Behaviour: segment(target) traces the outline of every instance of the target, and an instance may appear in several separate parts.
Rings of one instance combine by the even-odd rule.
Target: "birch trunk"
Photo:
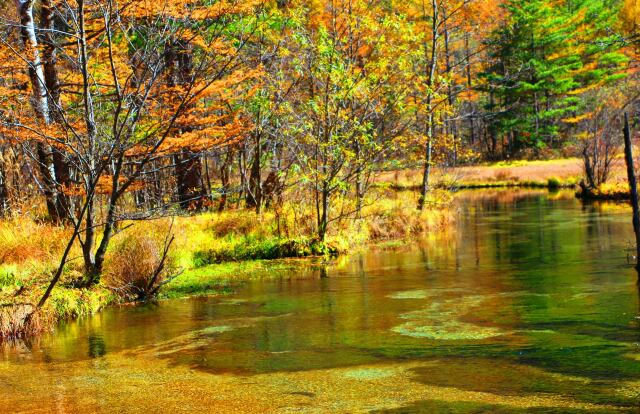
[[[37,38],[33,12],[34,0],[14,0],[21,23],[20,31],[24,49],[24,56],[27,61],[29,77],[33,92],[31,104],[38,118],[45,124],[50,124],[50,116],[46,81]],[[39,168],[42,178],[48,213],[51,218],[55,221],[59,220],[60,216],[57,209],[57,184],[52,149],[50,145],[44,142],[37,142],[36,150]]]

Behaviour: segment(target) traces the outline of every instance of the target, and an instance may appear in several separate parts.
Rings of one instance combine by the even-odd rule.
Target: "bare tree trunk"
[[[212,187],[209,164],[209,157],[206,153],[202,155],[202,156],[204,163],[204,172],[205,176],[204,183],[206,184],[206,188],[203,189],[205,196],[208,200],[212,200],[212,192],[211,194]]]
[[[8,188],[7,180],[6,167],[7,163],[6,156],[4,149],[1,149],[0,152],[0,217],[4,216],[10,211]]]
[[[88,194],[85,202],[86,208],[86,213],[84,237],[84,241],[81,243],[84,263],[84,267],[89,283],[94,276],[95,257],[93,251],[95,244],[95,228],[94,205],[94,201],[93,194]]]
[[[245,191],[247,186],[246,173],[246,148],[243,144],[238,151],[238,171],[240,179],[240,187],[238,196],[238,200],[237,207],[240,208],[240,204],[245,195]]]
[[[230,171],[231,165],[233,161],[233,151],[228,150],[227,154],[223,163],[222,164],[220,174],[221,177],[222,191],[218,208],[219,213],[220,212],[225,210],[228,198],[228,194],[230,190]]]
[[[451,74],[452,70],[450,44],[450,36],[447,23],[450,16],[447,16],[446,9],[443,10],[444,36],[445,60],[445,69],[448,76]],[[456,114],[455,113],[451,116],[447,116],[446,125],[448,127],[448,131],[452,137],[452,164],[454,167],[457,163],[458,157],[458,146],[457,127],[455,119]],[[453,110],[455,101],[453,78],[450,76],[450,80],[447,84],[447,97],[450,110]]]
[[[419,210],[423,210],[426,202],[426,197],[430,189],[430,177],[432,161],[432,136],[433,132],[432,121],[432,117],[431,113],[428,117],[429,119],[428,123],[429,123],[427,139],[427,142],[425,146],[425,154],[423,170],[423,174],[421,190],[418,207]]]
[[[328,216],[329,212],[329,193],[328,184],[325,182],[323,185],[321,193],[321,198],[320,213],[318,223],[318,236],[321,241],[325,241],[329,218]]]
[[[93,98],[90,87],[90,76],[88,62],[87,40],[85,26],[84,0],[77,0],[77,12],[79,28],[79,49],[80,71],[82,75],[83,114],[87,132],[88,171],[85,175],[85,188],[87,195],[86,205],[85,238],[84,244],[82,245],[85,269],[90,284],[97,276],[95,262],[95,256],[93,249],[95,242],[96,223],[95,222],[95,199],[94,192],[97,181],[97,150],[97,130],[93,102]]]
[[[41,24],[44,30],[42,37],[43,42],[42,57],[45,83],[48,92],[47,97],[51,122],[60,122],[61,118],[59,111],[60,105],[60,86],[58,78],[56,52],[54,34],[53,10],[51,0],[42,0],[41,4],[40,15]],[[56,218],[69,219],[73,209],[71,198],[63,192],[63,187],[71,185],[71,169],[68,161],[65,157],[64,153],[58,149],[52,147],[52,160],[56,179],[54,184],[57,188],[56,201]]]
[[[40,142],[36,144],[36,151],[40,173],[42,176],[43,188],[45,196],[47,211],[50,219],[54,221],[59,221],[60,218],[58,213],[57,206],[55,171],[53,160],[53,152],[51,146],[45,143]]]
[[[472,84],[471,66],[470,57],[469,38],[469,34],[465,32],[464,43],[466,58],[466,69],[467,89],[471,90]],[[470,112],[468,115],[469,127],[470,134],[469,139],[471,144],[473,145],[476,139],[475,134],[475,129],[473,115],[473,106],[469,101],[468,105]]]
[[[355,148],[355,158],[356,170],[355,175],[356,209],[356,219],[361,219],[362,215],[363,200],[365,191],[364,189],[363,174],[363,170],[362,166],[363,160],[361,160],[361,148],[359,143],[356,139]]]
[[[247,208],[255,208],[256,214],[260,214],[262,199],[261,163],[262,153],[260,132],[255,132],[255,147],[250,172],[247,195],[245,201]]]
[[[432,37],[429,64],[427,70],[427,82],[428,86],[426,110],[427,114],[426,136],[427,140],[425,147],[425,153],[423,171],[423,177],[420,196],[418,204],[418,209],[423,211],[425,204],[427,194],[429,190],[429,183],[432,160],[432,146],[434,129],[433,126],[434,121],[433,112],[433,93],[432,89],[434,84],[437,66],[437,48],[439,36],[438,28],[439,24],[439,18],[438,5],[436,0],[432,0],[431,5],[432,9],[431,20]],[[424,14],[426,18],[426,10],[423,10]]]
[[[32,104],[38,116],[42,118],[45,122],[49,123],[49,112],[46,85],[38,42],[37,40],[33,15],[33,10],[34,0],[16,0],[16,5],[20,19],[21,25],[21,35],[26,51],[25,55],[28,59],[28,71],[33,90]]]
[[[175,154],[176,166],[176,172],[178,196],[178,201],[181,208],[186,209],[202,210],[205,206],[206,193],[205,195],[202,174],[202,166],[200,154],[191,152],[183,149],[180,154]]]
[[[638,197],[636,177],[633,161],[633,156],[631,138],[627,112],[624,115],[624,130],[623,128],[625,151],[625,160],[627,168],[627,173],[630,190],[630,201],[632,206],[633,214],[632,220],[636,242],[636,263],[635,267],[639,274],[639,283],[640,281],[640,209],[638,203]]]
[[[33,90],[32,105],[37,116],[46,124],[50,124],[50,116],[46,82],[36,34],[33,12],[34,0],[15,0],[16,5],[21,25],[21,37],[26,51],[25,55],[28,60],[28,73]],[[42,176],[48,214],[54,220],[58,221],[56,179],[51,145],[43,142],[37,142],[36,147],[39,169]]]

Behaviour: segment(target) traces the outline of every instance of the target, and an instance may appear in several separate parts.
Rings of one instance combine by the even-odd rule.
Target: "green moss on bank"
[[[260,240],[248,237],[238,242],[223,248],[215,248],[204,250],[199,250],[193,253],[193,263],[196,268],[212,264],[231,261],[254,260],[265,260],[287,258],[299,258],[313,256],[334,256],[340,253],[345,253],[336,244],[326,242],[313,238],[302,237],[297,239],[275,238],[269,238]]]
[[[483,189],[506,188],[544,188],[549,189],[572,188],[577,185],[577,179],[573,177],[566,179],[561,179],[557,177],[552,177],[546,180],[493,180],[483,181],[479,180],[461,181],[452,181],[444,180],[436,183],[435,187],[439,189]],[[376,186],[381,187],[387,186],[396,191],[420,191],[421,185],[391,184],[381,183]]]
[[[233,293],[235,286],[244,281],[275,277],[279,277],[284,273],[303,266],[302,261],[262,260],[247,261],[213,264],[201,267],[188,269],[165,286],[161,293],[161,298],[178,298],[188,296],[199,296],[227,294]]]

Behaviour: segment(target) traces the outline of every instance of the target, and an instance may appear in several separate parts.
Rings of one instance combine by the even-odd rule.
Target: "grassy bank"
[[[70,229],[37,219],[41,214],[37,211],[23,211],[0,221],[0,337],[31,334],[51,329],[58,321],[95,313],[107,305],[136,301],[135,288],[152,274],[160,259],[160,253],[169,233],[175,236],[159,298],[175,298],[196,295],[227,294],[244,281],[295,274],[305,275],[304,269],[314,266],[314,261],[300,259],[317,258],[322,261],[376,244],[390,246],[406,245],[408,240],[416,242],[430,235],[441,234],[451,225],[455,215],[450,206],[452,195],[448,190],[436,189],[431,192],[425,212],[416,211],[417,192],[413,191],[420,185],[420,171],[399,171],[381,175],[366,203],[359,221],[350,216],[332,222],[326,241],[317,240],[313,206],[294,199],[275,209],[268,210],[259,215],[249,210],[234,210],[168,217],[149,221],[124,223],[110,246],[101,284],[90,289],[79,288],[77,282],[84,273],[80,246],[74,246],[60,282],[44,308],[33,314],[34,305],[42,295],[57,265],[66,241],[70,236]],[[581,174],[580,159],[499,163],[434,171],[435,188],[515,188],[519,187],[554,188],[574,186]],[[593,191],[589,198],[626,199],[628,191],[622,170],[616,165],[610,182]],[[334,206],[334,211],[353,211],[353,201],[346,198]],[[512,197],[517,191],[505,191],[504,197]]]
[[[62,278],[45,307],[26,320],[44,291],[61,255],[65,242],[70,235],[70,229],[23,217],[8,218],[0,222],[0,336],[17,336],[49,330],[59,321],[93,313],[105,306],[135,300],[132,290],[144,276],[152,273],[160,258],[163,243],[169,233],[175,236],[168,262],[166,280],[159,296],[172,298],[192,295],[223,294],[232,290],[234,285],[250,279],[277,276],[283,272],[310,264],[299,258],[342,255],[375,243],[421,238],[448,228],[455,214],[445,206],[451,198],[447,192],[434,191],[424,212],[416,211],[416,194],[383,190],[367,201],[360,220],[347,219],[334,221],[325,241],[316,239],[312,210],[297,203],[289,203],[275,211],[267,211],[259,215],[247,210],[236,210],[186,215],[143,222],[123,223],[124,231],[115,237],[108,253],[105,272],[101,284],[90,289],[77,288],[77,281],[83,274],[80,246],[74,246]],[[349,206],[336,206],[347,210]]]
[[[436,189],[431,192],[427,210],[422,212],[416,210],[417,193],[413,190],[419,186],[421,176],[419,171],[400,171],[382,175],[366,202],[360,220],[353,220],[353,216],[332,222],[326,241],[317,240],[313,206],[294,199],[275,209],[268,210],[259,215],[249,210],[234,210],[177,216],[142,222],[122,223],[122,232],[116,235],[108,252],[105,272],[100,286],[89,289],[78,288],[77,280],[83,276],[80,246],[74,246],[60,282],[46,306],[25,325],[25,317],[31,314],[57,265],[70,230],[38,220],[38,212],[26,212],[0,221],[0,336],[11,336],[48,330],[59,321],[93,313],[105,306],[137,300],[134,289],[150,275],[160,259],[160,252],[169,232],[175,236],[160,297],[173,298],[195,295],[225,294],[233,291],[234,286],[247,280],[275,277],[308,267],[311,262],[303,258],[341,256],[374,244],[401,245],[408,240],[416,241],[449,228],[455,215],[450,207],[452,194],[446,189]],[[434,185],[441,188],[503,188],[512,187],[558,188],[576,185],[581,173],[580,160],[522,161],[435,170]],[[346,198],[334,206],[334,211],[353,211],[353,201]],[[610,186],[617,191],[621,188],[619,183]]]
[[[630,198],[630,192],[628,184],[625,180],[624,182],[605,183],[594,189],[580,188],[576,193],[576,197],[586,200],[600,200],[607,201],[605,200],[618,201],[628,201]]]
[[[509,161],[451,168],[434,168],[432,182],[434,186],[441,188],[479,189],[486,188],[518,187],[531,188],[564,188],[576,186],[582,176],[582,161],[577,158],[564,158],[566,159],[543,160],[525,161],[527,160]],[[407,170],[387,173],[380,177],[379,184],[388,185],[400,190],[414,190],[420,187],[422,178],[422,172],[418,170]]]

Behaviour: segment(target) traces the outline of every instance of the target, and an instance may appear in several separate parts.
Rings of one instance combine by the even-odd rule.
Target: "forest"
[[[633,161],[640,121],[640,3],[629,0],[0,0],[0,342],[39,341],[80,318],[80,324],[118,305],[163,306],[179,298],[215,300],[278,280],[328,280],[330,274],[373,271],[368,254],[402,262],[407,250],[421,249],[425,269],[463,269],[467,259],[480,279],[479,291],[495,285],[480,264],[486,259],[509,274],[533,251],[541,251],[535,266],[572,254],[576,263],[593,260],[640,261],[640,226],[634,250],[630,209],[618,200],[637,199]],[[460,308],[452,308],[456,289],[440,297],[398,285],[406,290],[379,296],[390,299],[435,299],[428,326],[415,327],[416,313],[399,314],[404,323],[389,330],[405,337],[450,341],[480,341],[502,336],[503,318],[477,323],[481,303],[502,303],[504,291],[459,297]],[[520,250],[518,234],[512,227],[496,229],[495,238],[476,226],[494,226],[493,214],[505,222],[518,221],[518,208],[539,214],[538,233],[523,231],[532,250]],[[572,228],[569,235],[546,229],[555,211],[566,223],[583,214],[590,228]],[[560,407],[558,401],[516,404],[509,399],[496,403],[513,408]],[[233,329],[226,325],[194,331],[189,342]],[[564,409],[590,410],[593,400],[562,401]],[[636,381],[640,371],[619,364],[616,376]],[[584,249],[615,234],[621,235],[601,249],[603,256]],[[631,405],[628,393],[602,407],[620,410]],[[415,412],[439,412],[447,407],[417,402]],[[548,280],[546,267],[539,272],[553,293],[565,289]],[[465,396],[461,402],[493,404],[491,398]],[[557,246],[558,236],[574,242],[570,253]],[[70,412],[91,412],[97,407],[78,403]],[[627,171],[624,167],[624,126],[627,133]],[[626,225],[604,231],[621,217]],[[521,288],[531,294],[538,293],[533,283]],[[405,282],[400,278],[376,293]],[[472,407],[457,407],[453,412],[472,412]],[[616,383],[617,390],[640,386]],[[563,375],[584,374],[565,368]],[[360,405],[343,412],[361,412]]]

